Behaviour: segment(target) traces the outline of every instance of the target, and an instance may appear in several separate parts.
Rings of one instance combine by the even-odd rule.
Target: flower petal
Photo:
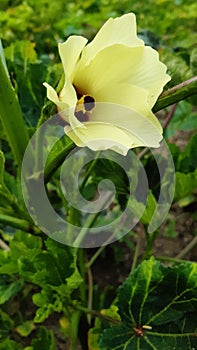
[[[68,108],[68,104],[66,102],[60,101],[59,97],[58,97],[57,93],[53,87],[48,84],[49,83],[44,82],[43,85],[46,87],[47,91],[47,98],[55,104],[57,105],[58,109],[63,110],[63,109],[67,109]]]
[[[122,154],[126,154],[129,149],[140,146],[155,147],[159,147],[159,143],[162,138],[162,129],[159,123],[155,126],[151,121],[142,115],[135,111],[120,105],[107,103],[97,103],[91,121],[83,123],[84,128],[79,127],[71,129],[72,128],[66,126],[65,129],[66,134],[80,147],[87,146],[94,150],[101,150],[111,148]],[[94,118],[95,113],[97,116]]]
[[[158,120],[152,112],[148,104],[148,91],[139,87],[125,83],[119,83],[121,84],[114,83],[113,85],[109,84],[95,94],[96,101],[107,102],[103,104],[97,102],[97,106],[103,105],[101,106],[107,105],[108,101],[109,106],[113,106],[113,110],[117,106],[117,108],[121,108],[118,105],[125,106],[125,113],[123,112],[121,118],[119,113],[113,113],[109,110],[108,114],[106,113],[97,113],[93,111],[90,120],[93,121],[101,121],[115,123],[116,126],[127,126],[130,130],[130,125],[132,128],[133,122],[133,118],[130,113],[127,113],[128,108],[132,111],[132,115],[137,118],[141,115],[152,123],[159,133],[162,133],[162,128]],[[103,119],[106,118],[106,120]]]
[[[77,102],[77,97],[75,89],[72,84],[72,78],[75,67],[81,53],[84,47],[87,42],[87,39],[81,36],[71,36],[63,43],[59,43],[58,48],[59,46],[59,52],[63,66],[64,70],[65,80],[64,86],[59,95],[59,99],[63,102],[66,101],[68,106],[71,108],[75,106]]]
[[[73,72],[74,70],[77,62],[83,49],[85,46],[88,40],[85,38],[81,36],[71,36],[63,43],[59,43],[58,46],[60,56],[63,66],[66,79],[69,78],[71,81],[72,79]]]
[[[143,41],[137,37],[136,30],[136,19],[135,14],[130,13],[114,19],[110,17],[106,22],[101,28],[95,37],[84,49],[82,54],[81,61],[82,66],[84,65],[88,65],[90,61],[94,58],[96,54],[105,48],[112,45],[117,44],[122,44],[129,47],[141,46],[145,45]]]
[[[158,53],[150,47],[139,47],[131,48],[118,44],[106,48],[98,53],[88,66],[82,67],[78,66],[73,79],[75,85],[79,90],[96,97],[97,91],[105,90],[105,86],[109,86],[110,81],[112,88],[114,83],[119,83],[123,82],[132,84],[147,90],[148,92],[148,102],[151,109],[162,91],[163,87],[171,78],[166,73],[166,66],[159,61]],[[119,93],[125,93],[124,90]]]
[[[65,128],[65,132],[72,140],[77,146],[82,147],[86,146],[95,151],[102,150],[112,149],[121,154],[126,155],[128,151],[131,147],[131,138],[122,130],[112,125],[103,123],[86,123],[86,127],[82,129],[78,128],[72,129],[66,126]],[[113,135],[112,138],[108,135]]]

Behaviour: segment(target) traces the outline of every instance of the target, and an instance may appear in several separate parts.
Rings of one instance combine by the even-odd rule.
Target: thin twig
[[[156,259],[160,261],[164,261],[172,263],[181,264],[181,263],[185,263],[185,260],[181,259],[173,258],[174,257],[159,256],[155,256]]]
[[[197,237],[196,235],[185,248],[174,258],[179,259],[180,259],[184,257],[197,243]]]
[[[0,246],[3,250],[10,251],[10,249],[8,245],[1,239],[0,240]]]
[[[162,97],[173,94],[175,92],[178,90],[183,89],[181,88],[189,86],[192,83],[197,82],[197,76],[195,76],[179,84],[174,86],[166,91],[165,91],[161,94],[159,98]]]
[[[171,120],[178,105],[178,103],[174,103],[171,107],[171,108],[165,119],[163,123],[163,129],[165,129],[168,125]]]
[[[87,270],[88,282],[88,308],[89,310],[92,309],[93,297],[93,278],[91,269],[90,266]],[[91,324],[91,314],[88,314],[87,317],[88,323]]]

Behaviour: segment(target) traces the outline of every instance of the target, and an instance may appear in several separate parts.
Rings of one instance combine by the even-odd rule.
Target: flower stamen
[[[88,95],[83,95],[78,99],[77,104],[75,110],[75,115],[80,122],[84,122],[89,120],[90,113],[92,112],[95,107],[95,100],[92,96]]]

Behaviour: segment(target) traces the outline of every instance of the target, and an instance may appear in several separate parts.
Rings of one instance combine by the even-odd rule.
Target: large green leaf
[[[126,280],[119,289],[118,298],[119,313],[121,318],[120,324],[106,329],[101,333],[99,344],[102,350],[129,350],[133,349],[142,350],[171,350],[175,349],[180,350],[192,350],[197,349],[197,264],[189,262],[175,267],[166,267],[152,258],[142,263]]]

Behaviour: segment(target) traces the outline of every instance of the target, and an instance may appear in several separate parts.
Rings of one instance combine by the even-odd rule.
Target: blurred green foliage
[[[51,110],[45,99],[46,91],[42,84],[45,81],[56,87],[62,74],[62,68],[57,49],[57,41],[65,41],[69,35],[85,35],[90,41],[103,23],[109,18],[132,12],[136,13],[138,33],[145,42],[159,51],[161,60],[165,63],[172,78],[166,87],[172,87],[197,74],[197,24],[196,19],[197,3],[192,0],[136,0],[83,0],[72,1],[60,0],[53,1],[45,0],[0,0],[0,37],[3,43],[6,60],[12,83],[18,95],[25,122],[30,135],[34,132],[40,116],[47,117]],[[0,250],[0,350],[24,350],[56,349],[53,332],[42,325],[51,315],[58,314],[58,318],[63,317],[65,325],[61,326],[67,339],[72,335],[72,329],[78,327],[77,322],[73,323],[72,314],[78,304],[87,306],[86,301],[88,286],[83,287],[86,281],[85,268],[81,268],[81,258],[77,259],[76,250],[65,247],[41,235],[37,237],[31,233],[33,229],[28,221],[26,232],[17,230],[17,225],[10,229],[2,218],[10,215],[12,219],[29,219],[24,213],[23,202],[20,192],[20,179],[16,176],[17,172],[5,133],[0,125],[0,194],[1,236],[9,245],[10,251]],[[196,203],[197,164],[196,159],[197,141],[196,132],[197,128],[196,95],[178,104],[173,116],[164,133],[174,161],[176,181],[174,202],[183,207]],[[113,216],[117,216],[127,203],[128,195],[128,180],[125,173],[112,162],[102,160],[97,162],[83,190],[83,195],[88,199],[94,198],[98,183],[104,177],[110,178],[117,187],[116,206],[98,218],[96,224],[102,225]],[[140,223],[146,228],[155,210],[160,189],[158,169],[152,155],[148,153],[142,159],[148,178],[150,190],[148,196],[145,211]],[[49,187],[48,196],[52,196],[55,208],[63,211],[68,209],[62,195],[57,170]],[[176,236],[176,216],[174,219],[168,218],[169,222],[164,231],[165,236]],[[103,308],[107,291],[100,293],[98,286],[94,285],[94,297],[98,299],[99,308]],[[91,350],[98,349],[98,333],[109,325],[105,321],[98,326]],[[50,154],[49,160],[57,159],[65,144],[61,141]],[[161,292],[153,302],[155,309],[166,294]],[[116,260],[120,262],[123,257],[119,245],[116,252]],[[127,247],[132,251],[135,243],[127,236]],[[180,145],[182,132],[191,132],[183,140],[187,146]],[[143,267],[149,271],[150,261],[145,261]],[[163,113],[165,118],[172,108],[168,106]],[[30,304],[32,308],[31,313],[26,312],[25,307]],[[113,318],[112,306],[106,312]],[[128,300],[123,292],[123,304]],[[146,290],[141,288],[140,295]],[[122,238],[121,242],[126,242],[126,238]],[[186,264],[182,271],[187,271]],[[147,281],[147,274],[142,280]],[[83,176],[88,168],[84,168]],[[82,327],[84,333],[84,323]]]
[[[68,35],[75,34],[80,34],[85,35],[89,38],[99,29],[103,22],[111,16],[116,16],[133,11],[137,16],[138,32],[145,29],[155,33],[165,46],[169,46],[177,49],[182,47],[189,48],[196,44],[197,39],[197,35],[194,31],[196,23],[197,4],[192,0],[182,1],[184,0],[150,0],[145,2],[141,0],[137,1],[125,0],[121,1],[115,0],[96,0],[61,1],[61,0],[50,2],[47,0],[29,0],[23,1],[17,0],[9,1],[3,0],[0,4],[1,29],[2,37],[6,43],[6,46],[17,39],[27,39],[38,43],[38,52],[49,52],[56,47],[56,41],[60,39],[65,40]]]

